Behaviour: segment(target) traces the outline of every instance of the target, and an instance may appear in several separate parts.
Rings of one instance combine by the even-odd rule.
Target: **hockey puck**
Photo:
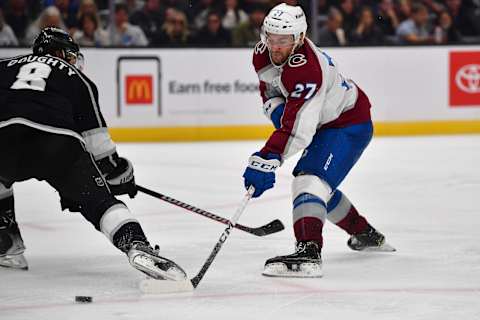
[[[93,300],[92,296],[75,296],[75,302],[82,303],[91,303]]]

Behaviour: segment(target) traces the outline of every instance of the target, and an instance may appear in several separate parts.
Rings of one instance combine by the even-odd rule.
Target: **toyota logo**
[[[463,66],[456,74],[455,81],[457,86],[463,91],[467,93],[473,94],[480,93],[480,65],[476,64],[471,64]]]

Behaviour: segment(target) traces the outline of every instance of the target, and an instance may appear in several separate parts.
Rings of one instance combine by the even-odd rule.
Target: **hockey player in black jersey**
[[[104,234],[119,249],[126,254],[132,266],[156,279],[182,280],[186,278],[185,272],[173,262],[158,255],[158,251],[150,245],[139,223],[124,204],[113,196],[124,194],[134,197],[137,192],[131,162],[117,155],[116,147],[109,134],[98,103],[98,92],[94,83],[76,66],[79,55],[79,47],[65,31],[54,28],[45,28],[34,42],[33,54],[0,60],[0,191],[0,265],[13,268],[28,269],[28,264],[23,254],[25,248],[15,216],[12,184],[32,178],[45,181],[57,190],[60,196],[62,209],[79,212],[98,230]]]

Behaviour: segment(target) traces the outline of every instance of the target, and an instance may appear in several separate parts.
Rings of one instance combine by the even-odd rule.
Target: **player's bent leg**
[[[378,231],[369,224],[366,218],[359,214],[357,210],[346,196],[341,191],[337,189],[328,203],[327,208],[327,219],[344,230],[351,236],[347,242],[347,244],[352,250],[361,251],[395,251],[395,249],[386,243],[385,236]]]
[[[153,249],[149,243],[139,223],[126,206],[112,195],[105,181],[90,155],[76,144],[69,146],[71,150],[70,154],[77,153],[73,160],[69,161],[63,173],[48,177],[47,181],[60,193],[62,198],[67,199],[63,201],[63,205],[80,212],[95,228],[103,233],[118,249],[127,254],[130,264],[137,269],[156,279],[170,279],[174,280],[187,278],[185,272],[173,262],[160,256],[158,250]]]
[[[320,277],[323,275],[322,268],[321,251],[323,244],[322,230],[326,217],[326,206],[331,190],[327,183],[313,175],[300,175],[295,178],[292,185],[293,203],[293,217],[294,231],[296,239],[296,248],[293,254],[271,258],[266,261],[263,274],[267,276],[286,277]]]
[[[25,250],[25,246],[22,238],[15,218],[13,188],[6,188],[4,185],[0,183],[0,266],[10,268],[28,270],[28,264],[23,254]]]
[[[334,191],[333,195],[327,205],[327,220],[336,225],[345,231],[350,235],[362,232],[367,228],[368,224],[367,220],[359,214],[357,210],[350,201],[339,189]]]
[[[156,279],[181,280],[185,280],[187,276],[183,269],[172,261],[159,255],[159,247],[153,248],[149,243],[139,223],[133,217],[131,213],[125,205],[121,204],[116,204],[108,209],[102,216],[100,222],[100,229],[111,241],[116,247],[127,254],[130,264],[135,268]]]

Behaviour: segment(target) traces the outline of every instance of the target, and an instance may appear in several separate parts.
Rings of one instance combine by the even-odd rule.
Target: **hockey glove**
[[[119,157],[117,153],[102,159],[97,162],[108,184],[112,194],[117,195],[128,194],[130,198],[134,198],[138,191],[135,183],[133,167],[130,161],[125,158]]]
[[[255,188],[255,191],[252,197],[255,198],[260,196],[267,190],[273,187],[275,182],[275,175],[274,171],[280,166],[281,162],[280,163],[281,157],[277,154],[269,153],[265,156],[261,156],[260,152],[256,152],[249,158],[248,165],[243,175],[245,188],[248,189],[252,184]]]

